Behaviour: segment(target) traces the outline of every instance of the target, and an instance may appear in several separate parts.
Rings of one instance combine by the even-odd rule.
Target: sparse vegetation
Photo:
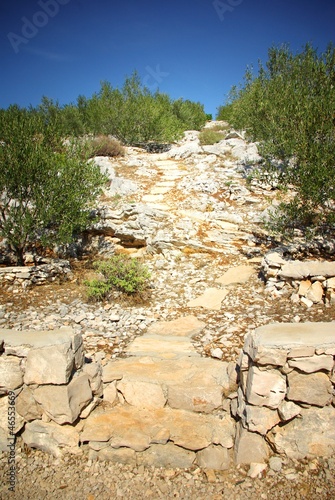
[[[90,157],[99,156],[115,157],[120,156],[124,156],[125,150],[121,143],[117,139],[107,136],[100,135],[91,139],[87,142],[87,146],[89,150]]]
[[[211,128],[205,128],[200,132],[199,136],[200,144],[203,145],[212,145],[224,139],[225,135],[222,131],[214,130]]]
[[[109,260],[96,262],[94,265],[95,270],[102,275],[102,279],[95,279],[84,282],[86,283],[88,296],[91,300],[101,300],[108,297],[109,293],[114,289],[119,290],[127,294],[133,294],[144,291],[149,285],[150,274],[148,268],[135,258],[120,254],[112,257]]]

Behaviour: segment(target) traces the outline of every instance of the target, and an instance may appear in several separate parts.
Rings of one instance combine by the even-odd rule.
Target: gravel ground
[[[8,459],[5,453],[0,459],[0,499],[37,499],[92,500],[118,498],[135,500],[140,499],[168,499],[173,498],[218,500],[222,498],[229,500],[260,499],[269,500],[285,499],[328,500],[335,498],[335,458],[298,461],[283,459],[281,471],[274,471],[269,467],[255,478],[248,477],[249,467],[239,466],[226,471],[201,470],[196,467],[184,470],[176,469],[165,469],[141,466],[136,468],[131,466],[90,460],[88,450],[84,450],[81,456],[67,456],[62,459],[56,459],[37,450],[21,450],[19,441],[16,448],[16,483],[14,492],[8,491]]]

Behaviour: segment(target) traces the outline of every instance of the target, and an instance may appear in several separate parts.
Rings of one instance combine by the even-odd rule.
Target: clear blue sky
[[[121,86],[125,77],[137,70],[145,84],[153,91],[157,88],[175,98],[189,99],[203,103],[207,113],[215,114],[218,106],[223,103],[231,86],[242,81],[246,66],[253,64],[256,68],[259,59],[266,61],[268,47],[288,42],[294,52],[300,50],[307,41],[323,51],[331,40],[335,43],[335,0],[82,0],[5,0],[0,4],[0,55],[1,59],[0,108],[16,103],[22,106],[37,105],[44,95],[59,101],[61,105],[75,101],[80,94],[88,97],[99,90],[101,80],[107,80],[115,87]]]

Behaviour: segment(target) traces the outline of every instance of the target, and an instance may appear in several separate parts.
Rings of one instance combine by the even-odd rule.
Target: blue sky
[[[206,0],[13,0],[4,0],[0,6],[0,57],[1,63],[0,108],[16,103],[22,106],[37,105],[43,95],[59,101],[61,105],[74,102],[80,94],[89,97],[100,88],[100,81],[107,80],[115,87],[121,86],[125,78],[137,70],[143,82],[153,91],[158,88],[172,97],[199,101],[205,105],[206,112],[215,115],[218,106],[223,103],[231,86],[242,81],[246,67],[253,64],[257,68],[258,60],[266,61],[268,47],[288,42],[293,51],[299,51],[307,41],[323,51],[330,41],[335,42],[335,0]]]

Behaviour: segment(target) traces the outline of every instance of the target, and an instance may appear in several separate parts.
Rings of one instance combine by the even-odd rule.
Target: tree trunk
[[[23,266],[25,265],[24,258],[24,247],[16,247],[13,249],[15,254],[17,258],[17,266]]]

